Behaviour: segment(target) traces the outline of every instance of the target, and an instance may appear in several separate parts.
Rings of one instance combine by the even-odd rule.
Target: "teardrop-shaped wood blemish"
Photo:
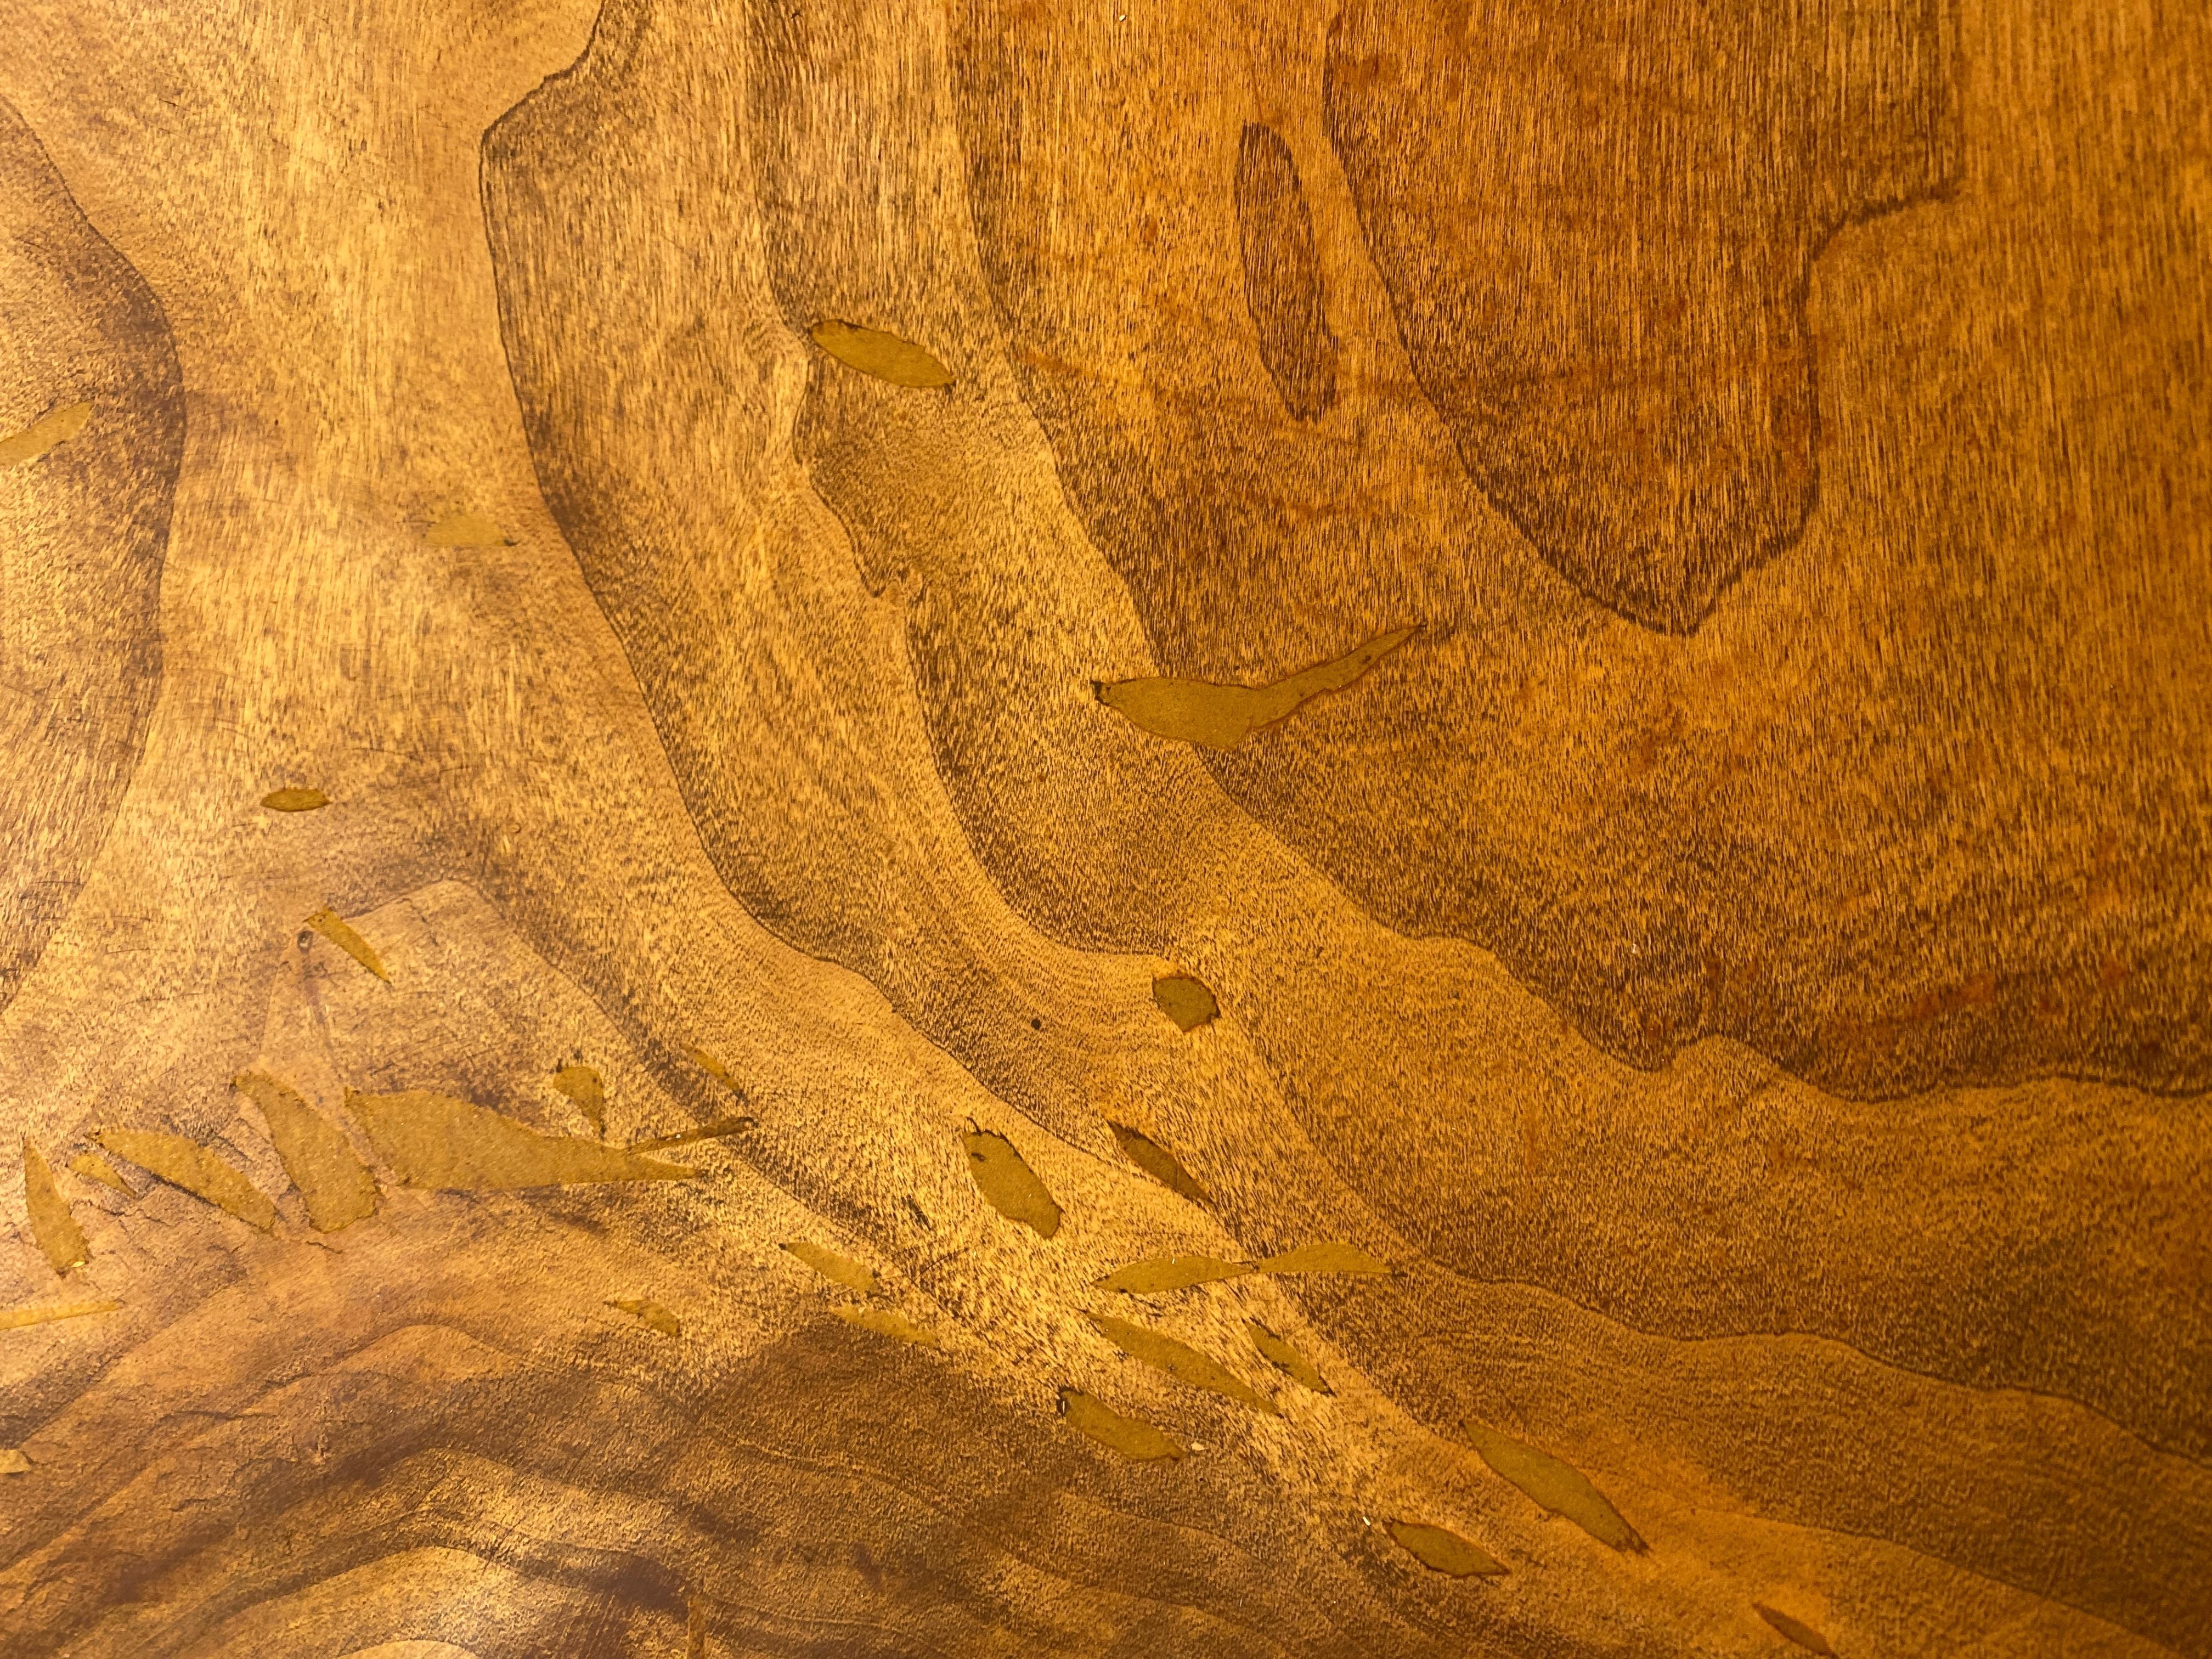
[[[514,545],[514,541],[496,523],[477,512],[463,510],[448,513],[433,522],[425,532],[425,539],[433,546],[461,549]]]
[[[1270,1415],[1280,1415],[1279,1407],[1212,1356],[1164,1333],[1111,1316],[1086,1314],[1091,1324],[1122,1352],[1166,1373],[1186,1384],[1211,1392]]]
[[[939,1340],[935,1333],[894,1309],[855,1306],[845,1304],[832,1310],[839,1319],[859,1328],[918,1346],[935,1347]]]
[[[744,1091],[718,1054],[702,1046],[686,1044],[684,1051],[690,1060],[740,1099],[744,1098]]]
[[[55,1273],[61,1275],[88,1261],[88,1244],[46,1159],[27,1136],[21,1144],[26,1206],[34,1237]]]
[[[1188,1033],[1217,1018],[1219,1006],[1213,993],[1205,982],[1190,975],[1177,973],[1155,978],[1152,988],[1156,1006],[1181,1030]]]
[[[27,1307],[0,1310],[0,1330],[21,1328],[107,1313],[119,1310],[122,1304],[113,1299],[92,1302]]]
[[[824,351],[844,364],[872,376],[904,387],[933,389],[951,385],[953,378],[948,369],[928,350],[899,336],[837,319],[823,319],[810,330],[810,336]]]
[[[319,1232],[337,1232],[371,1214],[376,1207],[378,1191],[374,1177],[341,1129],[289,1085],[267,1073],[250,1073],[234,1079],[234,1087],[258,1105],[268,1125],[270,1137],[307,1211],[311,1224]]]
[[[1225,751],[1235,749],[1255,733],[1286,718],[1318,696],[1346,690],[1413,635],[1417,629],[1409,626],[1375,637],[1343,655],[1260,687],[1182,678],[1154,677],[1093,684],[1097,699],[1150,734]]]
[[[1834,1659],[1836,1650],[1820,1632],[1789,1613],[1755,1601],[1752,1607],[1771,1627],[1791,1643],[1826,1659]]]
[[[1135,1128],[1109,1121],[1109,1127],[1123,1154],[1151,1176],[1193,1203],[1212,1207],[1213,1197],[1162,1144]]]
[[[679,1317],[657,1301],[641,1297],[608,1297],[605,1304],[629,1315],[645,1326],[671,1338],[682,1337],[684,1328]]]
[[[82,1178],[99,1182],[127,1197],[131,1195],[132,1188],[111,1164],[96,1153],[86,1152],[75,1157],[69,1164],[71,1171]]]
[[[1547,1510],[1564,1516],[1601,1541],[1626,1552],[1642,1553],[1646,1544],[1614,1507],[1581,1472],[1553,1455],[1470,1419],[1463,1424],[1464,1432],[1486,1464]]]
[[[1318,1369],[1292,1346],[1256,1321],[1247,1321],[1246,1330],[1255,1348],[1264,1358],[1309,1390],[1323,1395],[1333,1395],[1334,1389]]]
[[[1049,1240],[1060,1230],[1062,1209],[1009,1139],[994,1132],[971,1128],[962,1136],[969,1172],[984,1197],[1002,1214],[1035,1231]]]
[[[877,1274],[867,1265],[829,1248],[806,1240],[785,1243],[780,1247],[823,1278],[864,1295],[874,1293],[878,1287]]]
[[[1454,1577],[1503,1576],[1508,1570],[1486,1552],[1455,1532],[1431,1523],[1392,1519],[1383,1523],[1391,1538],[1431,1571]]]
[[[58,408],[27,426],[0,440],[0,467],[11,466],[33,460],[77,436],[91,416],[92,404],[82,402]]]
[[[1266,1259],[1256,1265],[1255,1272],[1270,1274],[1283,1275],[1328,1273],[1358,1276],[1388,1276],[1393,1270],[1389,1262],[1355,1246],[1343,1242],[1314,1242]]]
[[[307,926],[337,945],[379,979],[389,982],[390,976],[375,951],[361,935],[331,908],[325,908],[309,918]]]
[[[606,1114],[604,1084],[597,1070],[578,1062],[563,1066],[551,1079],[551,1087],[571,1100],[599,1133],[605,1133]]]
[[[1230,1262],[1202,1255],[1152,1257],[1125,1265],[1096,1281],[1099,1287],[1127,1294],[1155,1294],[1250,1274],[1255,1270],[1251,1264]]]
[[[1186,1455],[1187,1447],[1167,1433],[1143,1419],[1116,1412],[1092,1395],[1071,1388],[1061,1388],[1059,1396],[1059,1413],[1072,1428],[1130,1460],[1139,1462],[1176,1461]]]
[[[194,1195],[263,1231],[272,1231],[276,1216],[273,1204],[238,1168],[209,1148],[184,1137],[167,1133],[112,1127],[95,1130],[90,1138],[106,1149],[137,1164],[162,1181]]]
[[[516,1120],[464,1100],[420,1090],[381,1095],[347,1092],[346,1110],[360,1123],[380,1155],[409,1187],[482,1191],[562,1185],[687,1179],[697,1172],[581,1137],[543,1135]]]

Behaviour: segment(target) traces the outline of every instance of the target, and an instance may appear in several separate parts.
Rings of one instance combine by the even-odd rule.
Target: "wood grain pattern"
[[[1833,0],[1732,11],[1669,0],[1068,7],[1031,0],[367,0],[354,8],[0,0],[0,437],[88,404],[76,433],[0,469],[0,1127],[29,1146],[0,1318],[0,1639],[9,1656],[1235,1656],[2125,1655],[2212,1651],[2212,390],[2203,354],[2212,21],[2163,0]],[[1129,716],[1099,689],[1182,681],[1204,716],[1267,705],[1225,744]],[[1419,626],[1289,707],[1256,692]]]
[[[162,665],[157,608],[163,553],[184,434],[184,393],[159,301],[85,219],[35,137],[13,110],[0,106],[0,191],[9,234],[0,243],[0,437],[37,439],[5,447],[0,470],[0,749],[11,763],[0,774],[0,1006],[11,1000],[75,899],[139,757]]]

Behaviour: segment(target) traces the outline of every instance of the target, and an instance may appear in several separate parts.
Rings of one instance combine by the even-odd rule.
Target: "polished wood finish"
[[[0,1324],[0,1648],[29,1656],[1235,1656],[2125,1655],[2212,1650],[2212,14],[2166,0],[1824,0],[1730,9],[1680,0],[373,0],[0,1],[0,1126],[26,1152]]]

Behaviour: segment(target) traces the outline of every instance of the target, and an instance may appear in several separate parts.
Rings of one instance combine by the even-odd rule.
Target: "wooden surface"
[[[1061,4],[1059,0],[0,1],[0,1127],[25,1153],[0,1332],[0,1649],[76,1659],[585,1656],[2118,1656],[2212,1650],[2212,13],[2178,0],[1627,0]],[[1112,688],[1156,676],[1262,688],[1411,628],[1403,642],[1269,695]]]

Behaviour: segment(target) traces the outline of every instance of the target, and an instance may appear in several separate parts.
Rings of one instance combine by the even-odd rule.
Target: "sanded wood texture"
[[[12,1659],[1394,1659],[2212,1654],[2212,11],[2191,0],[0,0],[0,1649]]]

